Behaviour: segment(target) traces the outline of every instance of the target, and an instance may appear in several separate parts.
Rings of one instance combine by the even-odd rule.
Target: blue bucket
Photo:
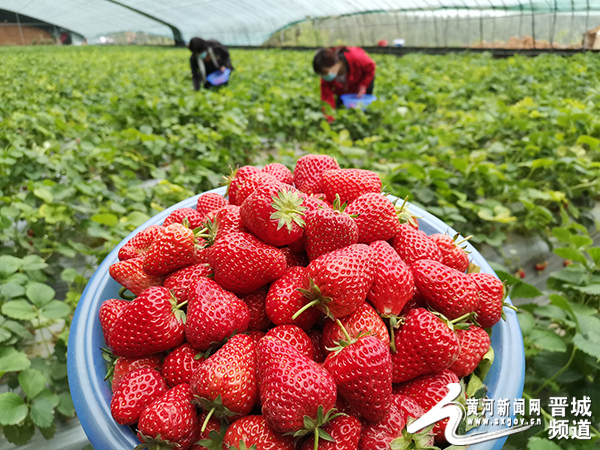
[[[221,85],[227,82],[229,79],[231,71],[229,68],[225,68],[224,72],[220,72],[220,70],[213,72],[207,76],[207,81],[211,84],[215,86]]]
[[[106,346],[98,316],[101,305],[105,300],[118,297],[120,286],[109,276],[108,268],[118,260],[118,250],[133,236],[150,225],[161,224],[173,210],[185,207],[195,208],[199,194],[169,208],[154,217],[139,227],[127,237],[109,254],[96,271],[86,287],[75,312],[70,332],[67,363],[70,389],[77,414],[87,436],[95,450],[130,450],[140,443],[129,427],[116,424],[110,413],[111,391],[110,386],[104,379],[106,372],[106,363],[99,349]],[[493,327],[491,343],[495,353],[495,360],[484,382],[489,387],[488,396],[494,399],[504,398],[515,399],[521,397],[524,384],[525,360],[523,341],[516,314],[513,310],[505,309],[507,320],[501,321]],[[440,220],[418,207],[409,204],[410,211],[419,217],[420,228],[427,234],[444,233],[453,236],[456,232]],[[474,263],[481,267],[482,272],[495,274],[488,262],[468,243],[467,248]],[[501,450],[506,438],[470,446],[470,450]],[[225,195],[225,186],[209,191]],[[476,431],[493,431],[489,428],[481,426]]]
[[[370,104],[377,100],[377,97],[373,95],[365,94],[360,98],[355,95],[357,94],[345,94],[340,96],[340,98],[346,108],[359,108],[363,110]]]

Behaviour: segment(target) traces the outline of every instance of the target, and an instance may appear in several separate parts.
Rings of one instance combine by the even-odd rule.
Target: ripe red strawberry
[[[309,195],[305,193],[301,193],[301,194],[305,200],[304,205],[308,208],[306,212],[323,209],[331,209],[333,205],[327,202],[324,198],[324,193],[319,195],[323,195],[323,198],[317,196],[318,194],[311,194]]]
[[[255,404],[257,393],[256,345],[248,335],[239,334],[231,338],[224,346],[202,363],[192,376],[191,383],[192,392],[196,398],[196,402],[201,406],[203,410],[219,418],[244,416],[250,413]]]
[[[141,368],[149,368],[161,371],[161,362],[162,358],[161,355],[152,355],[140,358],[134,357],[119,357],[115,359],[113,367],[109,367],[107,378],[112,377],[112,389],[114,391],[125,375],[126,375],[134,370]]]
[[[296,252],[292,251],[289,247],[282,247],[280,249],[284,255],[286,259],[288,269],[289,268],[299,266],[306,267],[309,262],[307,255],[303,252]]]
[[[201,412],[198,417],[199,417],[198,423],[200,424],[198,441],[194,444],[192,446],[190,450],[223,450],[223,441],[227,426],[220,420],[210,416],[206,422],[207,413]],[[205,426],[204,432],[200,430],[202,426]]]
[[[271,284],[266,300],[265,304],[267,315],[272,322],[276,325],[290,324],[298,326],[306,330],[311,329],[323,314],[316,307],[312,307],[306,310],[295,319],[291,319],[295,313],[310,302],[297,288],[302,288],[303,284],[304,275],[306,271],[305,267],[296,266],[288,269],[283,276]]]
[[[113,279],[137,296],[150,287],[155,286],[159,286],[163,284],[164,279],[164,275],[149,275],[144,270],[144,257],[129,259],[112,264],[109,268],[109,273]]]
[[[172,290],[179,303],[188,302],[188,294],[190,286],[198,279],[204,277],[208,278],[212,274],[212,270],[208,264],[197,264],[176,271],[167,276],[164,282],[163,286],[168,289]]]
[[[356,244],[328,253],[312,261],[306,269],[304,280],[304,288],[302,292],[309,300],[326,314],[335,318],[345,317],[353,312],[364,302],[373,282],[376,259],[375,252],[366,245],[362,244]]]
[[[401,312],[400,316],[406,316],[412,309],[421,308],[427,308],[426,299],[420,294],[415,287],[414,295],[407,303]]]
[[[265,304],[268,291],[267,287],[263,287],[251,293],[242,295],[239,297],[248,307],[250,318],[248,330],[266,331],[272,324],[267,315]]]
[[[183,383],[189,383],[194,372],[200,365],[204,359],[202,354],[199,354],[197,350],[193,349],[189,343],[186,343],[173,350],[166,356],[162,365],[161,372],[169,387],[173,387]]]
[[[281,247],[289,244],[299,239],[303,233],[305,208],[303,201],[294,188],[288,185],[280,186],[267,186],[258,188],[241,204],[240,211],[243,225],[262,241],[270,245]]]
[[[379,176],[375,173],[371,171],[362,169],[335,169],[324,172],[321,179],[321,184],[323,188],[323,192],[326,196],[328,202],[333,203],[337,195],[339,195],[341,203],[352,202],[362,195],[368,193],[380,193],[382,185]]]
[[[336,209],[326,208],[313,210],[306,215],[305,222],[305,246],[308,257],[311,261],[325,254],[357,243],[359,235],[357,225],[351,217],[343,212],[343,207],[339,207],[339,202],[336,202]]]
[[[273,176],[283,183],[290,185],[293,185],[293,176],[291,171],[287,167],[282,164],[278,163],[272,163],[267,165],[260,171],[269,174]]]
[[[414,291],[414,281],[412,273],[410,269],[404,262],[393,248],[386,241],[375,241],[370,246],[377,254],[377,262],[373,284],[367,298],[380,314],[399,316],[407,302],[413,297]]]
[[[297,161],[294,173],[294,185],[301,191],[308,194],[320,193],[323,192],[321,181],[321,177],[325,171],[333,169],[339,169],[339,165],[333,157],[326,155],[316,155],[310,154],[302,157]]]
[[[122,425],[132,425],[136,423],[144,410],[155,400],[159,398],[167,392],[167,386],[165,382],[158,371],[150,368],[141,368],[132,371],[125,375],[114,391],[111,403],[111,413],[116,422]]]
[[[370,304],[365,301],[358,309],[348,316],[341,319],[339,319],[345,329],[351,338],[356,338],[360,335],[372,335],[379,339],[385,346],[389,348],[390,342],[389,334],[385,324]],[[345,338],[342,328],[335,321],[327,320],[323,329],[323,347],[328,348],[335,347],[339,341]]]
[[[179,309],[177,302],[168,289],[161,287],[151,287],[131,302],[117,319],[108,337],[108,345],[116,356],[137,357],[147,356],[172,349],[182,344],[185,338],[184,324],[185,320],[185,313]]]
[[[244,201],[260,187],[267,188],[279,188],[285,186],[289,186],[281,182],[276,178],[266,173],[260,172],[247,178],[239,188],[236,195],[237,205],[241,207]]]
[[[371,192],[360,196],[350,204],[346,210],[347,214],[353,215],[359,231],[359,242],[368,244],[375,241],[382,240],[386,241],[394,237],[398,230],[400,223],[396,215],[394,204],[384,195],[378,192]]]
[[[415,229],[407,224],[400,224],[398,228],[398,232],[394,237],[392,243],[393,247],[406,264],[410,266],[419,260],[424,259],[439,261],[441,260],[441,255],[438,246],[423,232]]]
[[[229,199],[229,203],[232,205],[240,205],[237,200],[237,192],[239,188],[247,178],[257,173],[259,173],[259,169],[253,166],[243,166],[236,169],[230,176],[225,178],[226,180],[227,190],[226,195]]]
[[[191,265],[195,263],[196,247],[197,241],[192,230],[180,224],[171,224],[164,229],[161,234],[157,237],[144,257],[144,271],[149,274],[154,275],[165,275],[178,269]]]
[[[258,378],[263,415],[269,425],[276,431],[282,433],[292,432],[301,434],[311,432],[316,432],[329,418],[327,413],[335,406],[336,398],[336,386],[333,377],[317,363],[309,359],[284,342],[274,337],[266,336],[258,343]]]
[[[333,376],[337,386],[338,394],[346,400],[352,409],[356,410],[367,420],[371,422],[377,422],[385,418],[389,411],[392,391],[392,361],[389,347],[373,336],[365,336],[358,339],[352,339],[348,334],[334,352],[329,354],[324,364],[324,368]]]
[[[238,294],[243,294],[252,292],[282,276],[287,268],[285,257],[279,249],[263,243],[253,236],[247,233],[230,233],[220,239],[211,246],[209,252],[209,262],[214,271],[214,280],[224,288]]]
[[[103,333],[105,341],[107,341],[109,332],[113,325],[115,321],[122,311],[129,305],[129,301],[118,299],[110,299],[103,302],[100,308],[99,313],[99,318]]]
[[[205,278],[200,278],[190,288],[186,327],[185,333],[187,340],[195,350],[205,351],[229,337],[235,333],[242,333],[247,329],[250,319],[250,315],[247,305],[233,294],[224,290],[213,280]]]
[[[323,363],[325,360],[328,352],[322,344],[322,340],[323,334],[320,330],[312,329],[307,332],[307,333],[312,342],[313,348],[313,360],[318,363]]]
[[[201,194],[197,201],[196,210],[202,217],[205,217],[208,213],[219,210],[229,204],[228,200],[219,194],[212,192]]]
[[[220,238],[232,232],[244,232],[247,230],[243,225],[240,212],[240,206],[228,205],[216,211],[215,211],[206,215],[204,223],[208,230],[207,245],[211,245]]]
[[[152,225],[139,232],[133,237],[119,250],[118,255],[119,260],[124,260],[141,257],[147,252],[157,235],[158,237],[159,231],[164,227],[157,225]]]
[[[266,333],[266,335],[278,338],[290,345],[300,353],[312,360],[314,356],[313,344],[309,336],[301,328],[294,325],[280,325],[273,328]]]
[[[141,415],[138,424],[138,437],[144,445],[135,448],[176,448],[180,450],[188,450],[198,437],[198,418],[195,407],[192,403],[192,395],[189,384],[185,383],[172,388],[161,397],[148,406]]]
[[[194,229],[202,226],[203,219],[203,215],[199,213],[195,209],[189,208],[181,208],[174,211],[164,220],[163,225],[165,227],[175,223],[184,225],[193,230]]]
[[[468,275],[451,268],[437,261],[421,260],[413,264],[411,268],[417,289],[426,299],[429,306],[452,320],[473,312],[478,308],[480,301],[477,286]]]
[[[295,442],[293,436],[284,436],[274,431],[267,423],[264,417],[260,415],[249,415],[241,418],[232,423],[227,430],[223,443],[223,449],[234,449],[238,450],[254,448],[257,450],[295,450]]]
[[[469,264],[469,259],[467,254],[460,244],[466,241],[464,239],[457,242],[458,234],[453,238],[444,234],[433,234],[428,237],[435,242],[440,250],[442,263],[461,272],[466,272]]]
[[[392,442],[399,438],[401,438],[409,417],[418,418],[423,415],[423,410],[415,400],[409,397],[402,395],[392,395],[389,414],[381,421],[377,423],[363,423],[362,431],[360,441],[358,446],[358,450],[389,450]],[[414,448],[427,448],[433,444],[433,438],[428,442],[424,442],[427,446]]]
[[[360,439],[362,426],[360,421],[354,417],[348,416],[341,416],[334,419],[323,427],[323,430],[333,438],[334,442],[323,440],[319,441],[318,450],[357,450],[358,443]],[[314,450],[314,438],[310,437],[302,445],[301,450]]]
[[[395,345],[396,353],[392,354],[393,370],[393,383],[400,383],[428,373],[438,372],[451,366],[458,356],[460,349],[460,344],[455,332],[442,319],[423,308],[417,308],[409,312],[405,319],[405,323],[395,335]]]
[[[472,325],[468,330],[464,330],[460,329],[456,331],[460,344],[460,351],[456,360],[448,369],[454,372],[460,379],[470,374],[474,371],[488,351],[491,344],[489,336],[483,329]]]
[[[254,330],[250,331],[246,331],[244,334],[248,335],[257,345],[260,340],[260,339],[266,335],[266,332]]]
[[[417,402],[424,412],[429,411],[433,407],[449,393],[447,385],[451,383],[459,383],[459,378],[451,371],[446,369],[438,372],[421,376],[415,379],[399,385],[394,389],[394,394],[400,394],[411,397]],[[435,423],[432,431],[435,436],[436,442],[440,443],[445,441],[443,436],[448,419]]]
[[[480,296],[480,303],[476,311],[477,315],[477,323],[483,328],[489,328],[496,324],[500,319],[504,317],[503,306],[505,306],[504,301],[505,295],[503,283],[496,277],[490,274],[484,273],[475,273],[467,275],[476,283]]]

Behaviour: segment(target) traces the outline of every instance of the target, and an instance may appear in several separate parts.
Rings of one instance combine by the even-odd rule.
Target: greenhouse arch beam
[[[162,24],[170,28],[173,33],[173,37],[175,42],[175,47],[184,47],[185,43],[181,31],[177,27],[154,16],[145,12],[125,4],[117,0],[107,0],[110,2],[130,10]]]

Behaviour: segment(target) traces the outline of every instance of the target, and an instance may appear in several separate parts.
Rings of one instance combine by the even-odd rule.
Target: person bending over
[[[192,53],[190,60],[194,90],[198,91],[203,84],[205,88],[209,88],[213,86],[207,81],[207,76],[214,72],[219,71],[223,72],[227,68],[233,71],[234,69],[231,62],[229,52],[227,48],[219,42],[215,40],[205,40],[198,37],[193,37],[187,46]],[[228,80],[225,84],[224,85],[228,84]]]

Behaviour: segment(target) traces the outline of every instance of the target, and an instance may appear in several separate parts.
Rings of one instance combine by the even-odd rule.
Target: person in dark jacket
[[[233,71],[234,69],[231,62],[229,52],[227,48],[219,42],[215,40],[205,40],[198,37],[194,37],[189,42],[188,47],[192,54],[190,58],[190,63],[194,88],[195,92],[200,89],[202,83],[206,89],[212,86],[207,80],[207,75],[217,71],[223,72],[227,68]]]
[[[343,104],[339,96],[345,94],[355,94],[359,97],[373,93],[376,64],[366,53],[363,49],[356,47],[321,48],[316,54],[313,60],[313,68],[316,73],[321,76],[321,99],[335,109]]]

